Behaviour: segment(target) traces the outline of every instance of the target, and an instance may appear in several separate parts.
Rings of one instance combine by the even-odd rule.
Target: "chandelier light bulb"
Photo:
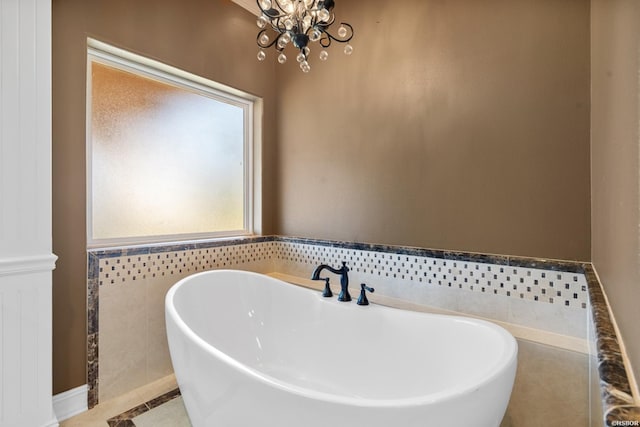
[[[349,44],[347,44],[344,49],[345,56],[346,55],[351,55],[353,52],[353,47]]]
[[[346,37],[348,33],[347,28],[343,25],[341,25],[338,30],[338,36],[342,38]]]
[[[323,61],[326,61],[328,58],[328,52],[326,50],[322,50],[319,55],[319,59]]]
[[[324,8],[318,13],[318,17],[319,21],[323,22],[327,22],[329,20],[330,16],[330,14],[328,10]]]
[[[305,53],[300,52],[297,56],[296,58],[297,62],[301,63],[305,62],[306,58],[304,54]]]
[[[280,64],[284,64],[287,60],[287,58],[285,54],[284,53],[280,53],[280,55],[278,57],[278,61]]]
[[[257,55],[257,59],[260,61],[264,61],[266,57],[266,53],[262,50],[260,50]]]
[[[307,73],[309,72],[311,68],[307,61],[305,61],[300,64],[300,66],[301,70],[305,73]]]
[[[293,20],[289,18],[288,18],[284,21],[284,25],[287,30],[290,31],[293,29],[294,25]]]
[[[293,13],[295,9],[294,1],[292,0],[281,0],[278,4],[282,7],[283,11],[289,14]]]
[[[260,41],[261,44],[266,45],[269,41],[270,40],[268,35],[265,33],[263,33],[260,37],[259,41]]]
[[[257,20],[257,26],[262,29],[265,28],[268,22],[268,18],[267,18],[264,16],[260,16]]]
[[[270,9],[272,5],[270,0],[260,0],[260,4],[261,8],[265,10],[269,10]]]
[[[319,29],[315,29],[311,32],[310,39],[313,43],[314,42],[319,40],[321,36],[322,33],[321,32]]]

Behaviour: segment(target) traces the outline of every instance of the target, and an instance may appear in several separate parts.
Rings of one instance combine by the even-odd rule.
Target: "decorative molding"
[[[230,0],[234,3],[235,3],[243,8],[247,10],[256,16],[259,16],[260,13],[257,5],[255,1],[253,0]]]
[[[16,257],[0,259],[0,276],[12,275],[29,273],[48,272],[54,270],[56,261],[58,257],[51,253],[49,254],[30,256]]]
[[[88,410],[87,401],[88,387],[86,384],[53,396],[53,409],[59,421],[63,421]]]

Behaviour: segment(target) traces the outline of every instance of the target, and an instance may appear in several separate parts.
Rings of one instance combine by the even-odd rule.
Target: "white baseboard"
[[[59,427],[59,424],[57,420],[55,419],[52,420],[42,426],[43,427]]]
[[[87,385],[83,385],[67,391],[53,396],[53,409],[58,421],[63,421],[75,415],[79,414],[88,410],[87,402],[88,400],[88,389]]]

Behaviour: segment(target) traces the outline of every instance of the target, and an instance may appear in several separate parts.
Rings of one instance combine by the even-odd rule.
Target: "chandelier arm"
[[[330,20],[328,21],[321,21],[316,17],[318,16],[314,16],[310,26],[310,28],[317,28],[323,31],[330,26],[335,22],[335,15],[331,13]]]
[[[342,25],[349,29],[349,30],[346,37],[342,38],[336,37],[331,34],[323,28],[323,32],[330,40],[334,40],[340,43],[344,43],[348,42],[353,38],[354,34],[353,27],[349,24],[345,22],[341,22],[340,25]],[[324,44],[323,47],[325,47]]]
[[[326,31],[322,30],[322,35],[318,42],[323,48],[327,48],[329,47],[331,43],[331,39]]]
[[[288,16],[292,14],[286,12],[284,7],[281,5],[279,0],[274,0],[279,9],[282,13],[281,17],[284,16]]]
[[[325,26],[323,27],[327,28],[332,25],[335,21],[335,14],[332,13],[330,16],[330,17],[329,21],[325,22],[319,25]]]
[[[258,34],[256,40],[257,45],[261,48],[263,49],[267,49],[274,45],[275,45],[282,35],[283,34],[281,34],[272,41],[270,43],[264,44],[260,43],[260,38],[262,34],[266,33],[267,29],[262,29]]]
[[[267,10],[268,9],[264,9],[260,3],[260,0],[256,0],[256,2],[262,14],[271,20],[281,18],[287,15],[281,7],[280,7],[280,11],[277,10],[272,8]],[[273,11],[277,12],[277,14],[275,15],[268,12]],[[277,0],[276,1],[277,5],[280,6]]]
[[[280,34],[287,32],[286,26],[282,23],[282,17],[278,17],[270,21],[272,29]]]

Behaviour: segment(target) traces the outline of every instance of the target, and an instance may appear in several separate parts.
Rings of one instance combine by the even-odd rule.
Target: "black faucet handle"
[[[368,291],[372,294],[375,290],[374,288],[366,286],[366,284],[362,283],[361,285],[361,289],[359,299],[358,297],[357,304],[360,305],[369,305],[369,302],[366,295],[366,291]]]
[[[330,279],[328,278],[320,278],[324,280],[325,280],[325,285],[324,290],[322,296],[325,297],[332,297],[333,295],[329,285]]]

